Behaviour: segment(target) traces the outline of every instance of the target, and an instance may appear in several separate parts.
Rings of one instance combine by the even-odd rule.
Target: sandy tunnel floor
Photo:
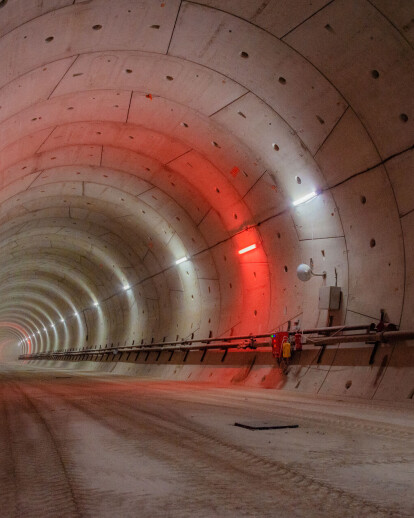
[[[197,384],[138,380],[131,378],[20,367],[2,366],[0,370],[0,517],[254,517],[323,517],[414,516],[414,409],[412,404],[385,404],[327,398],[300,397],[274,391],[219,388]],[[253,431],[233,426],[235,422],[298,424],[299,428]]]

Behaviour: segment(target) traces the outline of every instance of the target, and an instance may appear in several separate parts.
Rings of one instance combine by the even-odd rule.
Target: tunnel
[[[0,444],[0,486],[4,517],[106,516],[175,517],[413,516],[414,449],[414,53],[414,3],[409,0],[0,0]],[[276,349],[276,341],[292,343],[289,357]]]

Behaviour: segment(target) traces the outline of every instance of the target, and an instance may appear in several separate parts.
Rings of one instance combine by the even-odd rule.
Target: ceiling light
[[[256,243],[246,247],[238,251],[239,254],[241,255],[252,250],[256,249],[257,247]]]
[[[307,202],[318,196],[318,192],[314,191],[310,193],[297,200],[292,202],[294,206],[298,206],[299,205]]]
[[[64,323],[66,321],[63,319],[61,319],[61,322]]]
[[[97,307],[99,306],[99,302],[94,302],[94,306]]]
[[[178,265],[188,260],[189,259],[185,256],[181,258],[177,260],[176,261],[176,265]]]
[[[123,289],[126,290],[130,289],[130,286],[129,285],[125,285],[124,284]]]

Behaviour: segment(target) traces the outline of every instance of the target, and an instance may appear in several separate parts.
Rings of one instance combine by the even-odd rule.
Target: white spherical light
[[[304,282],[310,280],[310,279],[312,275],[312,271],[310,267],[306,264],[300,264],[297,268],[297,275],[300,280]]]

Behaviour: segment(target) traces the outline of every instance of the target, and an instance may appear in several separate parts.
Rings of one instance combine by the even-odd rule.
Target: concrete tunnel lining
[[[235,516],[403,518],[413,516],[412,476],[414,436],[414,215],[414,95],[414,3],[403,0],[0,0],[0,518],[114,516],[231,518]],[[297,347],[290,360],[273,357],[271,333],[289,332]],[[341,288],[339,309],[325,309],[319,300],[328,286]],[[301,283],[295,269],[304,262],[318,275]],[[238,428],[233,424],[259,422],[260,432]],[[281,423],[295,428],[275,429]]]
[[[284,11],[281,7],[233,2],[181,2],[155,3],[118,2],[115,17],[110,1],[54,2],[46,6],[17,0],[2,9],[3,79],[0,97],[2,216],[2,251],[9,240],[11,266],[4,262],[5,290],[18,311],[24,292],[13,294],[11,275],[26,276],[32,294],[45,292],[42,283],[58,282],[74,306],[90,307],[88,298],[102,301],[99,317],[87,310],[86,323],[66,329],[64,343],[69,345],[74,331],[74,347],[84,347],[83,334],[96,345],[126,342],[270,332],[296,319],[303,328],[326,324],[328,314],[317,309],[318,284],[301,285],[294,274],[298,263],[313,261],[315,270],[327,270],[327,286],[337,281],[343,290],[342,310],[333,316],[338,325],[378,321],[382,307],[392,322],[408,325],[411,318],[403,300],[410,300],[412,290],[406,266],[410,229],[403,223],[412,206],[402,196],[411,186],[395,164],[410,166],[412,139],[411,97],[407,83],[413,56],[409,33],[399,22],[409,11],[400,5],[394,11],[384,2],[349,3],[338,1]],[[28,250],[43,270],[37,282],[30,284],[32,267],[26,258],[17,266]],[[313,190],[322,191],[311,203],[292,209],[291,202]],[[141,286],[129,302],[122,299],[122,281]],[[56,260],[67,273],[62,280],[46,273]],[[53,303],[62,315],[69,304],[53,289]],[[256,241],[259,250],[238,258],[237,249]],[[45,349],[60,350],[62,333],[58,330]],[[178,254],[192,257],[191,265],[174,267]],[[53,218],[68,229],[56,232],[47,222]],[[13,312],[4,297],[2,313],[8,319]],[[56,318],[43,304],[47,323]],[[387,269],[380,283],[375,272]]]

